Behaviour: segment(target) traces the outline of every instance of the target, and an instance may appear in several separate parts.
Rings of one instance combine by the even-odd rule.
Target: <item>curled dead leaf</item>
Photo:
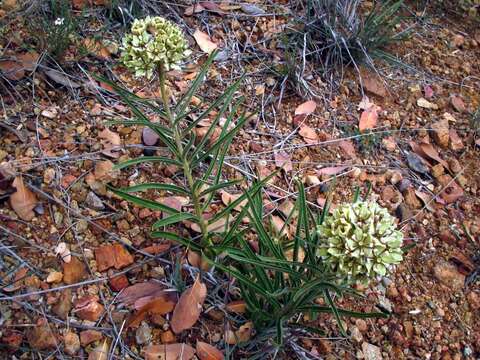
[[[13,180],[12,186],[16,188],[16,192],[12,193],[10,196],[10,204],[12,208],[15,212],[22,220],[29,221],[33,219],[35,215],[33,211],[38,202],[36,195],[30,190],[25,186],[22,176],[18,176]]]
[[[225,334],[225,341],[227,344],[234,345],[240,343],[249,341],[253,333],[253,323],[249,321],[240,327],[237,331],[233,332],[232,330],[227,330]]]
[[[196,349],[197,355],[198,356],[200,360],[223,360],[224,358],[224,354],[219,350],[213,346],[209,344],[204,342],[198,341],[196,345]]]
[[[317,105],[315,101],[311,100],[309,100],[299,105],[295,110],[295,115],[308,115],[314,112],[316,108]]]
[[[193,35],[194,38],[202,51],[209,54],[213,52],[217,47],[217,44],[212,41],[209,35],[203,32],[198,29],[196,29]]]
[[[105,149],[101,152],[105,155],[113,158],[117,158],[120,156],[119,152],[121,144],[121,140],[119,135],[112,131],[106,128],[100,132],[98,136],[102,139],[102,143]]]
[[[203,304],[207,295],[207,289],[205,284],[200,281],[200,277],[198,275],[192,287],[184,291],[175,307],[171,322],[171,327],[174,333],[179,333],[187,329],[190,329],[197,321],[201,313]]]
[[[165,292],[156,298],[152,300],[144,305],[129,319],[127,323],[127,327],[138,327],[147,315],[163,315],[169,313],[174,309],[176,302],[176,296],[171,292]]]

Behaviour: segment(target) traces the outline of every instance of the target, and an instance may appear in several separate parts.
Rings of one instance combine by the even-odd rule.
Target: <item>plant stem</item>
[[[167,117],[173,132],[174,139],[179,155],[180,155],[184,174],[187,180],[192,202],[194,206],[195,215],[198,219],[199,225],[201,230],[202,238],[200,245],[203,247],[209,245],[209,240],[206,220],[204,219],[198,189],[195,185],[191,168],[183,147],[181,135],[173,115],[171,111],[168,97],[165,85],[165,69],[161,64],[158,68],[159,78],[161,97]]]

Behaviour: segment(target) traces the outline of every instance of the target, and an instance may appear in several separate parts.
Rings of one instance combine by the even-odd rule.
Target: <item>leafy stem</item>
[[[159,65],[158,68],[159,78],[161,97],[167,118],[172,129],[174,139],[180,159],[179,160],[182,164],[184,174],[187,180],[190,196],[194,206],[195,216],[197,217],[199,226],[201,230],[202,238],[200,244],[202,248],[209,245],[209,239],[207,225],[206,221],[203,215],[199,192],[200,192],[199,186],[195,186],[192,170],[183,146],[182,141],[181,133],[177,123],[171,111],[167,92],[165,83],[166,77],[166,71],[163,65]]]

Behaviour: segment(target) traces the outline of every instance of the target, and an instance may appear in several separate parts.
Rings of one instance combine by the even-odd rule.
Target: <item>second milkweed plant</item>
[[[339,273],[345,275],[349,281],[367,283],[378,275],[384,276],[392,266],[401,262],[403,257],[401,248],[403,239],[402,233],[396,229],[394,218],[383,208],[375,202],[361,201],[353,204],[344,204],[335,209],[332,215],[327,217],[324,223],[318,227],[318,231],[323,241],[318,250],[318,254],[326,259],[332,268]]]

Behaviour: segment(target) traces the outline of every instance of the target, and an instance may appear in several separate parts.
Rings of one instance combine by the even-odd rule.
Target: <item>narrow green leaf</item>
[[[179,211],[175,209],[154,201],[146,199],[131,195],[123,191],[114,188],[108,185],[109,190],[110,190],[116,195],[137,205],[154,210],[158,210],[173,214],[179,213]]]
[[[191,194],[187,190],[178,186],[170,184],[156,183],[143,183],[145,184],[134,185],[126,188],[122,188],[118,190],[129,193],[134,192],[144,191],[153,189],[156,190],[168,191],[182,194],[187,195]]]
[[[174,214],[162,219],[156,221],[152,226],[153,229],[157,229],[164,226],[168,226],[174,224],[184,221],[184,220],[195,219],[195,216],[189,213],[177,213],[179,214]]]

